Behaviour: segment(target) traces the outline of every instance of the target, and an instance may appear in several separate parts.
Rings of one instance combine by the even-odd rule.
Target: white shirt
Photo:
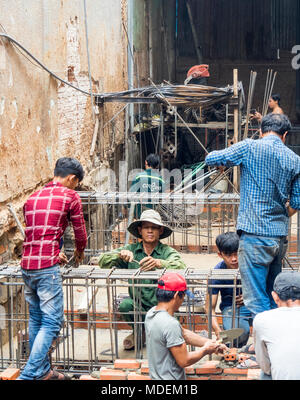
[[[258,363],[265,374],[271,375],[273,380],[300,380],[300,307],[281,307],[263,312],[256,315],[253,322],[253,329],[256,358]]]

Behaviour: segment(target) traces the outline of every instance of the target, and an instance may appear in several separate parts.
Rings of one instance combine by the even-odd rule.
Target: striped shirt
[[[21,268],[30,270],[41,269],[51,267],[59,262],[60,240],[64,232],[68,225],[68,221],[71,221],[74,231],[76,247],[79,251],[83,251],[87,243],[87,236],[80,197],[76,191],[67,188],[57,182],[51,182],[44,187],[31,195],[26,202],[23,208],[24,217],[26,225],[21,264]]]
[[[221,151],[213,151],[207,156],[205,161],[208,166],[223,166],[230,167],[239,165],[241,169],[240,192],[240,203],[237,224],[237,229],[252,234],[272,237],[287,236],[289,220],[286,204],[289,199],[291,208],[298,210],[300,209],[300,157],[283,144],[280,138],[273,133],[258,140],[247,139],[237,143]]]

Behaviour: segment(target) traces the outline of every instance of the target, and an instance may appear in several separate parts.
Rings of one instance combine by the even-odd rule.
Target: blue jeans
[[[275,278],[282,271],[282,261],[287,249],[287,241],[285,237],[268,237],[252,235],[243,232],[240,238],[238,254],[239,266],[242,282],[243,298],[245,306],[250,310],[253,316],[261,312],[277,307],[271,295]]]
[[[239,306],[241,307],[236,307],[235,314],[234,328],[240,328],[244,329],[244,333],[237,339],[233,341],[233,347],[241,347],[247,344],[249,338],[250,332],[250,320],[252,319],[251,312],[244,306]],[[227,306],[222,311],[222,324],[224,330],[232,329],[232,306]]]
[[[27,380],[42,379],[50,370],[50,362],[48,352],[53,341],[58,335],[62,325],[64,315],[62,282],[59,265],[57,264],[51,267],[39,270],[26,270],[22,269],[22,274],[25,285],[25,298],[29,305],[29,335],[30,355],[25,367],[20,376],[20,379]]]

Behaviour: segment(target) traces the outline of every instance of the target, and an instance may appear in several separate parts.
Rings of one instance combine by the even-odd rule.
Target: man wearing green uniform
[[[145,163],[145,170],[136,175],[130,187],[130,192],[145,193],[145,192],[150,194],[149,198],[145,199],[151,203],[148,203],[143,204],[143,208],[153,208],[151,201],[151,194],[160,193],[165,192],[165,183],[162,177],[158,171],[160,159],[158,155],[152,153],[147,156]],[[139,218],[141,214],[142,210],[142,205],[138,203],[135,207],[134,213],[135,218]]]
[[[172,230],[163,224],[159,213],[153,210],[145,210],[142,214],[140,219],[131,223],[127,230],[134,236],[142,240],[141,242],[130,244],[107,253],[102,254],[99,260],[99,264],[100,268],[110,268],[115,267],[119,268],[136,269],[140,267],[142,271],[149,271],[159,269],[182,269],[186,267],[179,254],[176,250],[169,246],[160,242],[160,240],[171,235]],[[138,289],[141,293],[133,292],[133,287],[129,287],[129,292],[130,298],[124,299],[119,307],[119,311],[126,314],[123,315],[124,319],[132,325],[134,320],[134,315],[129,313],[138,308],[134,304],[134,296],[140,295],[141,310],[143,312],[143,321],[148,310],[157,304],[155,292],[155,287],[143,287]],[[124,348],[128,350],[134,348],[134,337],[132,333],[123,341]],[[157,282],[146,278],[145,280],[141,281],[145,284],[154,284]]]

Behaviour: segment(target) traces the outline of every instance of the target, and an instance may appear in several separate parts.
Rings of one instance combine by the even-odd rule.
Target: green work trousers
[[[134,330],[134,316],[133,311],[135,311],[136,315],[136,322],[140,322],[141,321],[139,316],[138,315],[138,306],[134,307],[134,303],[133,299],[129,298],[127,298],[123,300],[119,306],[119,312],[122,313],[122,317]],[[145,313],[153,306],[147,306],[141,303],[140,307],[140,311],[142,312],[141,318],[144,323],[145,320]]]

